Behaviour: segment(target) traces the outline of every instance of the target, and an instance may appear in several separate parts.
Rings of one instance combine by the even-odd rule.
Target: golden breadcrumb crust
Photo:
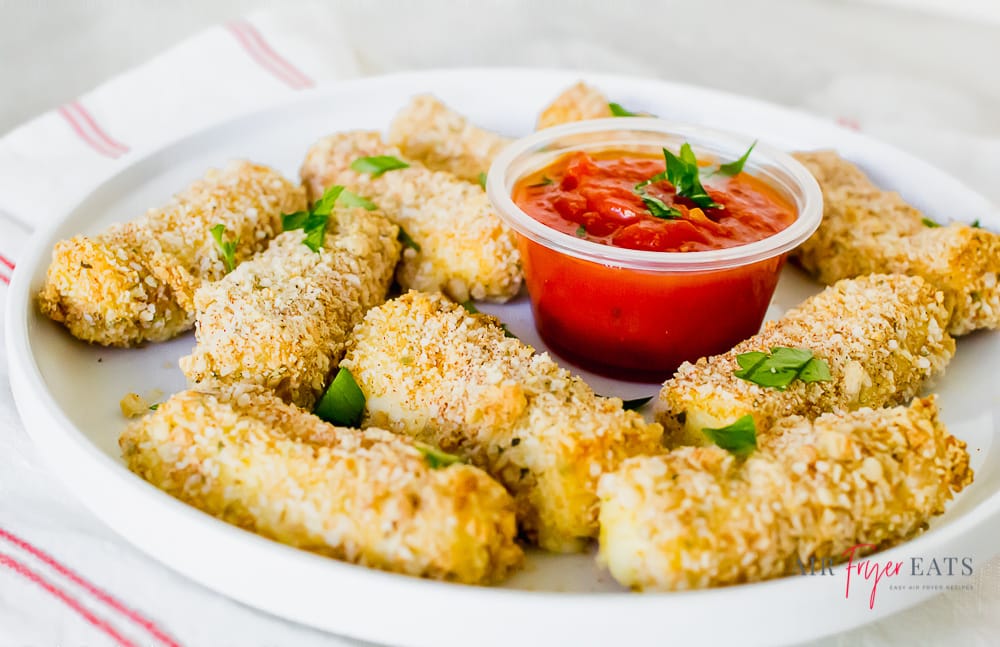
[[[900,275],[870,275],[861,278],[841,281],[812,297],[776,322],[767,322],[761,332],[723,354],[683,364],[663,386],[656,405],[657,419],[664,425],[668,446],[710,444],[701,429],[727,426],[746,414],[753,414],[757,431],[765,431],[776,418],[798,414],[813,418],[825,412],[901,404],[914,397],[929,378],[942,372],[955,350],[955,341],[946,331],[950,312],[941,293],[919,278]],[[805,348],[828,364],[833,381],[808,383],[796,379],[783,392],[735,377],[738,354],[754,351],[768,352],[775,347]]]
[[[353,331],[342,366],[349,368],[368,399],[364,424],[387,428],[462,455],[494,475],[514,496],[523,533],[545,549],[561,552],[579,550],[597,531],[597,481],[602,474],[613,470],[627,457],[660,451],[661,426],[646,423],[637,412],[623,410],[621,399],[598,397],[582,380],[556,365],[547,354],[535,354],[531,347],[505,335],[494,318],[469,312],[441,296],[412,292],[369,311],[362,323]]]
[[[813,421],[798,416],[779,420],[768,434],[759,438],[760,447],[743,462],[719,447],[684,447],[663,456],[633,458],[601,481],[601,531],[599,559],[622,585],[641,590],[678,590],[756,581],[798,572],[811,558],[843,561],[845,552],[858,544],[871,544],[878,550],[903,541],[924,530],[930,518],[944,512],[946,502],[973,480],[965,443],[950,435],[938,419],[934,398],[913,401],[912,406],[824,415]],[[873,551],[858,549],[858,556]]]
[[[267,249],[219,281],[203,286],[195,296],[197,344],[191,355],[180,358],[180,367],[191,383],[210,389],[237,383],[256,384],[272,389],[281,399],[311,410],[342,355],[347,336],[369,308],[384,302],[399,255],[398,228],[377,212],[358,209],[336,209],[329,218],[324,245],[316,252],[304,244],[305,233],[300,229],[279,234]]]
[[[151,210],[136,220],[113,225],[97,236],[79,236],[57,243],[38,302],[42,313],[65,325],[76,338],[104,345],[128,347],[148,341],[165,341],[190,328],[194,319],[194,292],[204,283],[216,281],[227,272],[210,229],[219,223],[225,226],[224,241],[238,241],[234,253],[236,264],[262,250],[281,229],[281,215],[305,208],[305,192],[268,167],[243,161],[232,163],[223,170],[212,170],[175,197],[164,207]]]
[[[376,428],[363,431],[335,427],[257,387],[238,387],[222,395],[184,390],[160,405],[156,411],[129,426],[119,439],[124,459],[132,471],[169,494],[219,519],[283,543],[357,564],[400,573],[473,584],[498,582],[520,565],[523,555],[515,542],[516,524],[512,500],[502,487],[477,468],[460,464],[434,470],[408,440]]]
[[[921,212],[908,204],[897,193],[881,190],[856,166],[830,150],[793,154],[817,177],[824,194],[824,218],[816,233],[792,254],[799,265],[826,284],[872,272],[918,275],[946,293],[954,309],[948,329],[955,336],[978,330],[1000,328],[1000,235],[961,223],[938,227]]]
[[[420,162],[430,169],[448,172],[466,181],[478,183],[482,174],[488,171],[494,158],[512,140],[473,125],[462,115],[454,111],[431,94],[416,95],[396,116],[390,125],[388,140],[390,144],[398,147],[405,156]]]
[[[414,161],[408,168],[389,171],[377,176],[352,170],[350,164],[361,157],[384,156],[404,157],[398,149],[384,143],[379,133],[355,131],[333,135],[320,140],[311,147],[301,168],[301,176],[311,199],[315,200],[331,185],[339,184],[373,201],[420,246],[420,250],[406,247],[396,277],[403,288],[427,291],[443,291],[458,301],[477,300],[505,301],[517,294],[521,284],[520,261],[513,232],[499,219],[480,186],[460,180],[449,173],[430,170]]]
[[[571,122],[613,117],[607,97],[599,90],[581,81],[566,89],[543,110],[538,119],[536,126],[537,131],[542,129]]]

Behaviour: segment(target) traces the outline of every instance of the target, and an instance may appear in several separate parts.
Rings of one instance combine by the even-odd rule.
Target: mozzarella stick
[[[894,545],[924,530],[933,516],[943,513],[947,502],[973,480],[965,443],[950,435],[938,419],[934,398],[913,401],[912,406],[824,415],[812,421],[802,417],[782,418],[760,442],[760,447],[743,462],[719,447],[684,447],[666,455],[628,459],[618,471],[601,479],[600,544],[599,558],[619,583],[634,589],[670,591],[757,581],[799,572],[813,560],[842,562],[856,545],[857,556]]]
[[[231,260],[235,265],[267,247],[271,238],[281,231],[281,215],[305,208],[305,193],[272,169],[245,161],[235,162],[223,170],[213,170],[172,199],[165,207],[151,210],[136,220],[113,225],[95,236],[79,236],[57,243],[38,302],[42,313],[65,325],[76,338],[101,345],[127,347],[150,341],[165,341],[190,328],[194,320],[194,292],[203,284],[221,279],[228,267],[210,230],[220,224],[224,226],[223,242],[236,243]]]
[[[537,121],[536,130],[542,129],[571,122],[614,117],[607,98],[600,90],[581,81],[568,88],[543,110]]]
[[[405,248],[396,278],[403,288],[425,291],[443,291],[458,301],[475,300],[505,301],[517,294],[521,283],[520,261],[513,232],[502,223],[479,186],[460,180],[448,173],[430,170],[413,162],[408,167],[375,174],[352,170],[351,164],[360,158],[382,156],[403,157],[398,149],[384,143],[379,133],[354,131],[327,137],[313,144],[300,171],[311,200],[317,200],[328,186],[339,184],[374,201],[391,220],[402,228],[417,245]]]
[[[416,160],[433,170],[448,172],[466,181],[478,183],[488,170],[494,158],[511,140],[471,124],[465,117],[451,109],[432,95],[425,94],[414,97],[409,104],[398,113],[390,125],[389,134],[389,143],[399,148],[406,157]]]
[[[129,469],[172,496],[222,520],[279,542],[349,562],[410,575],[474,584],[498,582],[521,563],[522,553],[514,540],[517,531],[512,500],[503,488],[479,469],[458,463],[434,470],[410,441],[380,429],[359,430],[335,427],[257,387],[239,387],[221,395],[187,390],[172,397],[154,412],[129,426],[118,441]]]
[[[556,365],[547,354],[536,355],[531,347],[506,336],[494,318],[469,312],[439,295],[412,292],[371,310],[352,334],[342,366],[349,368],[368,401],[363,424],[386,428],[463,456],[498,479],[513,494],[523,535],[547,550],[562,552],[580,550],[597,532],[597,482],[601,474],[614,470],[626,457],[660,451],[661,426],[647,423],[636,412],[623,410],[620,399],[599,397],[579,378]]]
[[[778,418],[795,414],[813,418],[825,412],[901,404],[915,396],[928,379],[942,371],[954,353],[955,342],[946,329],[950,313],[943,294],[918,277],[898,275],[870,275],[861,278],[841,281],[812,297],[776,322],[767,322],[763,330],[726,353],[680,365],[674,377],[665,382],[655,406],[657,418],[665,426],[667,446],[711,444],[702,429],[726,427],[746,415],[752,415],[758,432],[765,431]],[[736,377],[738,355],[755,351],[769,352],[776,347],[806,349],[828,364],[831,380],[812,382],[793,380],[783,391]]]
[[[978,330],[1000,328],[1000,235],[961,223],[954,223],[941,227],[904,201],[898,193],[879,190],[859,168],[830,151],[794,154],[816,177],[824,193],[824,218],[816,233],[792,254],[801,267],[826,284],[874,272],[906,274],[920,276],[945,293],[955,306],[948,329],[955,336]]]
[[[343,354],[346,337],[368,309],[385,301],[399,255],[398,228],[376,211],[337,208],[330,216],[323,246],[316,252],[305,244],[303,230],[286,231],[275,238],[269,248],[217,282],[203,286],[195,295],[197,343],[191,355],[180,358],[180,367],[192,384],[214,389],[229,384],[255,384],[269,388],[286,401],[311,410]]]

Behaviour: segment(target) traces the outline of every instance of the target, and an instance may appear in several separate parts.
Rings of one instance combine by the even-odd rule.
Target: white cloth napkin
[[[461,13],[438,22],[436,34],[422,34],[419,52],[403,17],[378,39],[364,36],[364,21],[350,22],[363,31],[353,45],[349,34],[338,32],[339,16],[322,6],[260,13],[204,32],[69,103],[35,119],[0,139],[0,304],[14,262],[28,234],[83,197],[81,193],[131,161],[136,152],[308,87],[368,72],[391,71],[417,63],[426,67],[456,61],[452,38],[463,34]],[[9,389],[0,325],[0,647],[27,645],[330,645],[355,644],[262,614],[215,594],[166,569],[121,540],[79,505],[55,476],[45,471],[17,416]],[[798,93],[794,104],[849,123],[929,157],[1000,201],[993,175],[1000,166],[1000,141],[942,127],[942,114],[957,115],[965,125],[987,119],[964,99],[937,84],[872,74],[846,74]],[[996,561],[980,570],[975,591],[948,593],[898,616],[823,642],[829,645],[939,644],[993,644],[1000,633],[1000,565]],[[572,33],[524,30],[520,46],[511,52],[508,41],[478,33],[474,42],[458,43],[476,64],[506,64],[540,60],[547,65],[669,76],[672,70],[653,66],[656,58],[631,56],[606,44],[596,48],[580,14]],[[498,14],[486,23],[514,25],[511,2],[505,10],[475,5]],[[893,106],[919,106],[901,120]],[[527,0],[520,9],[525,16],[536,15]]]

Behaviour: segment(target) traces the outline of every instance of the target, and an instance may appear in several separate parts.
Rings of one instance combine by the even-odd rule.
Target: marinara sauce
[[[552,348],[591,369],[618,377],[642,380],[663,378],[684,361],[725,351],[759,329],[783,264],[784,255],[733,268],[702,271],[646,271],[582,260],[519,237],[523,262],[539,332]],[[702,166],[701,181],[714,206],[700,207],[663,179],[636,190],[636,186],[664,171],[664,158],[635,152],[608,150],[595,153],[569,152],[546,167],[517,181],[511,199],[529,216],[558,231],[607,246],[658,252],[695,252],[734,247],[766,238],[788,227],[797,218],[796,208],[769,184],[743,171],[731,177]]]

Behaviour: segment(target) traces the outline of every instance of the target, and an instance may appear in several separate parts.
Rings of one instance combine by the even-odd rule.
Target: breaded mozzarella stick
[[[811,422],[803,417],[783,418],[760,440],[760,447],[743,462],[719,447],[684,447],[665,455],[630,459],[616,472],[601,478],[600,560],[619,583],[634,589],[667,591],[752,582],[800,572],[799,564],[828,559],[844,561],[846,551],[862,543],[876,547],[858,550],[859,555],[894,545],[924,530],[932,517],[944,512],[946,502],[973,480],[965,443],[950,435],[938,419],[933,397],[903,407],[824,415]]]
[[[445,171],[469,182],[479,182],[481,175],[487,172],[494,158],[511,140],[471,124],[465,117],[451,109],[432,95],[425,94],[414,97],[409,104],[398,113],[390,125],[389,134],[389,143],[398,147],[407,158],[416,160],[433,170]]]
[[[856,279],[840,281],[791,310],[778,322],[767,322],[761,332],[723,354],[680,365],[674,377],[666,381],[656,403],[657,418],[665,425],[667,446],[711,444],[701,430],[726,426],[749,414],[753,416],[758,433],[764,431],[778,418],[796,414],[814,418],[825,412],[901,404],[914,397],[928,379],[942,371],[954,353],[955,343],[946,330],[950,312],[940,291],[935,290],[921,278],[898,275],[870,275]],[[794,381],[783,391],[736,377],[737,355],[754,351],[769,352],[776,347],[807,349],[828,364],[832,380],[820,382]]]
[[[538,130],[571,122],[613,117],[607,97],[599,90],[581,81],[568,88],[543,110],[538,119],[536,129]]]
[[[210,230],[220,224],[224,226],[224,242],[236,242],[232,261],[237,264],[267,247],[269,240],[281,231],[281,215],[305,208],[305,192],[268,167],[244,161],[234,162],[223,170],[212,170],[161,208],[151,210],[136,220],[113,225],[96,236],[79,236],[56,243],[44,285],[38,297],[41,312],[66,326],[76,338],[104,345],[128,347],[145,342],[167,340],[190,328],[194,320],[194,292],[203,284],[217,280],[226,274],[226,265]]]
[[[479,186],[460,180],[448,173],[430,170],[414,162],[408,167],[375,174],[352,170],[351,164],[360,158],[383,156],[402,157],[399,150],[384,143],[379,133],[354,131],[325,137],[311,147],[302,166],[301,175],[312,200],[318,199],[328,187],[338,184],[375,202],[390,220],[404,229],[420,249],[405,248],[396,278],[404,288],[426,291],[444,291],[457,301],[476,300],[505,301],[517,294],[521,283],[520,261],[513,232],[502,223]]]
[[[506,336],[493,317],[471,314],[441,296],[412,292],[371,310],[352,334],[342,366],[349,368],[368,400],[364,422],[437,445],[446,451],[463,455],[498,479],[514,495],[522,532],[545,549],[561,552],[580,550],[597,532],[597,481],[602,474],[612,471],[627,457],[660,451],[661,426],[646,423],[637,412],[623,410],[620,399],[598,397],[581,379],[558,367],[546,354],[536,355],[531,347]]]
[[[272,389],[280,398],[311,411],[342,355],[347,335],[369,308],[384,302],[399,255],[398,228],[376,211],[336,208],[329,217],[324,245],[316,252],[302,242],[306,234],[301,230],[288,231],[277,236],[269,248],[219,281],[202,287],[195,295],[197,344],[191,355],[180,358],[180,367],[190,382],[204,388],[216,388],[229,384],[255,384]]]
[[[502,487],[477,468],[458,464],[435,470],[409,441],[379,429],[359,430],[335,427],[257,387],[240,387],[225,395],[183,391],[161,404],[157,410],[129,426],[118,441],[129,469],[174,497],[220,519],[282,543],[357,564],[405,574],[473,584],[498,582],[521,563],[523,553],[514,541],[516,529],[512,500]]]
[[[793,154],[817,177],[824,194],[824,217],[819,229],[792,255],[803,268],[827,284],[873,272],[906,274],[920,276],[945,293],[954,304],[954,311],[948,329],[951,334],[960,335],[979,329],[1000,328],[1000,234],[958,223],[940,227],[902,199],[899,194],[878,189],[859,168],[830,150]]]

